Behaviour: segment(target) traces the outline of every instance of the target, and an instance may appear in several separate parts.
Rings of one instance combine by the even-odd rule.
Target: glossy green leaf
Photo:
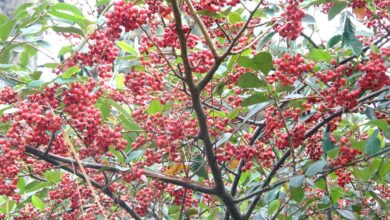
[[[327,131],[324,135],[324,137],[322,143],[322,148],[325,153],[328,151],[329,151],[335,148],[336,147],[333,143],[330,138],[330,133],[328,132]]]
[[[297,187],[299,188],[291,187],[289,188],[291,197],[294,201],[298,202],[298,203],[302,201],[304,197],[304,192],[303,188],[299,187]]]
[[[125,75],[122,73],[121,73],[117,75],[116,80],[116,88],[121,91],[122,90],[124,89],[125,85]]]
[[[268,213],[269,215],[273,215],[280,207],[281,204],[279,200],[274,200],[269,204],[268,209]]]
[[[41,211],[44,211],[45,209],[45,204],[42,200],[42,199],[34,195],[31,198],[32,203],[34,206],[35,207]]]
[[[342,36],[340,35],[336,35],[334,36],[329,40],[327,44],[328,48],[332,48],[334,46],[338,43],[341,42],[342,38]]]
[[[290,187],[294,187],[296,188],[301,187],[305,179],[305,176],[303,175],[300,175],[292,177],[289,181],[289,185]]]
[[[238,22],[241,22],[242,20],[241,16],[239,16],[241,15],[235,12],[230,12],[228,18],[229,22],[234,25],[235,24]]]
[[[307,53],[307,57],[310,59],[311,59],[316,62],[320,62],[324,61],[329,63],[332,57],[331,56],[329,52],[325,50],[321,49],[312,49],[308,55]]]
[[[76,27],[70,26],[66,27],[60,26],[51,26],[51,29],[56,32],[59,33],[71,33],[76,34],[80,36],[85,36],[82,30]]]
[[[48,181],[52,182],[53,183],[58,183],[62,178],[62,173],[58,171],[46,171],[44,174],[44,175]]]
[[[140,159],[144,152],[143,150],[135,150],[133,151],[132,151],[128,153],[126,158],[125,163],[128,163],[138,159],[138,160]]]
[[[14,20],[10,20],[6,22],[1,24],[0,27],[0,39],[4,42],[6,42],[8,38],[11,34],[16,24],[16,21]]]
[[[253,65],[255,68],[255,70],[260,70],[262,73],[267,74],[272,69],[273,63],[271,54],[267,52],[261,52],[257,54],[252,58],[253,64]]]
[[[242,88],[259,88],[263,87],[267,85],[266,82],[261,80],[253,73],[245,72],[247,73],[242,74],[238,80],[238,86]]]
[[[116,43],[118,44],[117,45],[123,50],[128,53],[133,55],[137,55],[137,53],[136,49],[126,42],[124,41],[120,41]]]
[[[381,148],[381,142],[378,136],[379,131],[377,130],[375,130],[373,134],[368,138],[365,148],[365,153],[368,155],[373,155],[379,152]]]
[[[149,115],[153,115],[157,113],[162,113],[164,110],[164,104],[163,106],[159,100],[154,100],[150,102],[148,107],[147,112]]]
[[[60,76],[64,79],[68,79],[72,77],[74,75],[80,71],[80,68],[78,66],[74,66],[69,68]]]
[[[264,93],[256,93],[247,98],[243,100],[242,105],[242,106],[246,107],[249,106],[269,100],[269,97]]]
[[[345,219],[350,220],[354,220],[356,219],[355,216],[352,211],[345,209],[337,209],[337,212]]]
[[[324,170],[324,169],[327,165],[328,164],[327,161],[323,160],[318,160],[320,161],[317,161],[309,166],[305,173],[306,176],[311,177]]]
[[[329,9],[328,16],[328,20],[332,20],[335,17],[347,7],[348,3],[346,2],[336,2],[330,10]]]

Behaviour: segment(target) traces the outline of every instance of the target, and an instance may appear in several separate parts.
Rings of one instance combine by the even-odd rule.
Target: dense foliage
[[[21,5],[11,18],[0,14],[0,76],[4,85],[0,90],[0,219],[218,219],[386,219],[390,204],[390,160],[389,63],[390,50],[387,46],[390,39],[389,0],[298,0],[278,1],[256,0],[138,0],[119,1],[99,0],[88,5],[48,1]],[[339,20],[338,32],[328,40],[319,35],[324,13],[332,21]],[[56,55],[45,40],[49,35],[64,45]],[[32,61],[37,56],[51,61],[36,66]]]

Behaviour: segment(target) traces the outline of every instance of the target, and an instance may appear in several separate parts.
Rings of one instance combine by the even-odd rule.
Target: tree
[[[384,0],[362,1],[309,1],[290,0],[286,2],[238,0],[133,0],[113,2],[98,0],[91,10],[68,3],[43,1],[39,4],[22,4],[11,17],[1,15],[0,41],[1,78],[9,85],[0,89],[1,118],[0,147],[0,219],[117,219],[121,218],[184,219],[383,219],[388,216],[390,192],[389,183],[390,178],[389,75],[388,69],[390,49],[386,47],[390,39],[389,2]],[[340,18],[340,31],[326,41],[319,41],[317,13],[326,13],[329,20]],[[50,53],[44,37],[54,31],[58,40],[69,43],[56,54]],[[38,54],[46,56],[51,62],[36,66],[29,65],[29,60]],[[365,25],[371,32],[357,31],[356,25]]]

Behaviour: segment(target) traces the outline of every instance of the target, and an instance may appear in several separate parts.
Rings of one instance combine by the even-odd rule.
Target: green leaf
[[[53,183],[58,183],[62,178],[62,173],[57,171],[46,171],[44,174],[44,175],[48,181],[52,182]]]
[[[344,218],[348,220],[354,220],[356,219],[352,211],[344,209],[337,209],[337,212]]]
[[[69,68],[61,75],[63,79],[68,79],[72,77],[72,76],[80,71],[80,68],[78,66],[74,66]]]
[[[128,163],[133,161],[137,159],[139,160],[142,155],[143,155],[144,151],[142,150],[134,150],[136,151],[132,151],[127,154],[127,159],[126,157],[125,163]]]
[[[26,186],[26,182],[24,178],[23,177],[19,177],[18,180],[17,187],[20,191],[22,194],[24,191]]]
[[[265,102],[264,102],[256,105],[251,108],[249,112],[244,119],[245,120],[241,123],[244,123],[253,116],[259,112],[263,110],[271,104],[271,102],[269,101]]]
[[[216,149],[217,148],[220,146],[221,146],[228,141],[229,141],[230,137],[231,139],[232,134],[230,133],[223,133],[221,137],[218,140],[215,145]]]
[[[268,209],[268,213],[269,215],[273,215],[280,207],[281,204],[279,200],[274,200],[269,204]]]
[[[111,1],[109,0],[97,0],[96,5],[96,7],[98,7],[102,5],[107,4]]]
[[[330,133],[328,132],[327,131],[324,135],[324,136],[322,144],[322,148],[325,153],[328,151],[329,151],[335,148],[336,147],[333,143],[330,138]]]
[[[327,161],[323,160],[318,160],[320,161],[317,161],[309,166],[305,173],[306,176],[311,177],[322,171],[323,171],[323,170],[327,165],[328,164]]]
[[[43,25],[39,23],[35,23],[37,24],[34,24],[28,27],[24,28],[21,29],[22,35],[36,34],[37,33],[41,31],[43,26]]]
[[[290,179],[289,181],[289,185],[290,187],[294,187],[296,188],[301,187],[305,179],[305,176],[303,175],[298,175],[300,176],[295,176]]]
[[[342,46],[345,48],[352,48],[353,51],[355,55],[357,55],[361,53],[363,48],[363,46],[359,39],[355,37],[355,27],[352,23],[348,15],[344,15],[343,18],[344,18],[344,22],[342,38]]]
[[[83,15],[79,8],[71,4],[63,3],[61,2],[54,5],[49,12],[50,15],[72,22],[74,22],[80,25],[84,31],[88,28],[87,27],[88,23],[90,23]]]
[[[342,36],[340,35],[336,35],[334,36],[329,40],[327,44],[328,48],[332,48],[334,46],[338,43],[341,42],[342,38]]]
[[[264,93],[258,93],[254,94],[244,100],[243,99],[242,106],[244,106],[245,107],[253,105],[259,103],[269,100],[269,97]]]
[[[122,114],[117,117],[120,119],[120,120],[125,129],[130,130],[134,130],[138,131],[142,129],[133,121],[133,120],[129,112],[126,110],[119,104],[113,100],[111,99],[102,99],[102,102],[106,102],[106,103],[111,105],[112,106]]]
[[[56,32],[59,33],[70,33],[77,34],[77,35],[85,37],[84,33],[81,29],[74,27],[70,26],[66,27],[55,26],[51,26],[51,29]]]
[[[290,194],[292,199],[297,202],[301,202],[303,200],[304,196],[304,191],[302,187],[294,188],[296,187],[292,187],[288,188],[290,189]]]
[[[30,59],[37,54],[37,49],[31,46],[26,44],[25,46],[24,44],[24,51],[20,54],[19,58],[20,64],[22,67],[26,67],[30,62]]]
[[[154,115],[154,114],[163,112],[164,108],[164,104],[163,106],[159,100],[154,100],[150,102],[148,107],[147,112],[150,115]]]
[[[331,20],[346,8],[348,4],[347,2],[336,2],[333,7],[329,10],[328,15],[328,20]]]
[[[242,88],[258,88],[263,87],[267,85],[266,82],[263,81],[259,79],[256,75],[252,73],[247,72],[243,74],[242,74],[238,80],[238,86]]]
[[[268,34],[263,38],[262,39],[259,43],[257,47],[258,49],[262,49],[268,42],[270,42],[273,37],[276,33],[277,32],[271,32]]]
[[[45,203],[38,197],[34,195],[31,197],[32,203],[33,205],[42,212],[45,210]]]
[[[14,20],[10,20],[0,25],[0,39],[4,42],[6,42],[8,38],[11,34],[16,24],[16,21]]]
[[[219,19],[223,17],[220,13],[213,12],[213,11],[204,10],[200,10],[196,12],[197,14],[206,16],[214,18]]]
[[[338,187],[335,187],[330,189],[331,198],[333,202],[333,203],[337,203],[339,199],[343,197],[344,193],[344,190],[342,188]]]
[[[237,61],[239,65],[245,68],[253,69],[252,62],[252,61],[249,57],[245,56],[241,56],[237,59],[239,60]]]
[[[259,70],[263,72],[261,73],[267,74],[272,69],[273,63],[271,54],[267,52],[261,52],[257,54],[252,58],[253,65],[255,68],[255,70]]]
[[[109,146],[109,152],[111,152],[114,156],[115,154],[115,156],[120,163],[124,163],[125,161],[125,159],[121,152],[115,149],[115,147],[111,146]]]
[[[205,162],[205,161],[203,157],[200,155],[196,155],[194,159],[195,162],[192,163],[190,167],[191,171],[192,171],[198,176],[204,179],[208,179],[207,165],[206,167]]]
[[[138,54],[135,48],[134,49],[131,45],[124,41],[121,41],[117,42],[117,45],[124,51],[130,54],[134,55],[138,55]]]
[[[235,24],[238,22],[241,22],[242,20],[241,16],[239,16],[241,15],[235,12],[230,12],[232,13],[229,13],[228,19],[230,23],[234,25]]]
[[[324,61],[329,63],[332,57],[331,56],[329,52],[325,50],[319,49],[312,49],[308,55],[307,53],[307,57],[310,59],[314,60],[315,62],[319,62]]]
[[[98,106],[101,113],[102,120],[104,121],[109,117],[111,113],[111,109],[109,104],[105,102],[100,101],[99,105]]]
[[[379,152],[381,148],[381,142],[378,136],[379,131],[377,130],[376,129],[372,135],[371,135],[367,141],[365,148],[365,153],[368,155],[373,155]]]
[[[305,14],[305,16],[302,20],[303,23],[310,24],[315,24],[316,22],[315,18],[312,16],[307,14],[306,16]]]
[[[124,85],[125,79],[125,77],[123,73],[121,73],[117,75],[116,80],[116,88],[121,91],[122,90],[124,89],[125,83]]]

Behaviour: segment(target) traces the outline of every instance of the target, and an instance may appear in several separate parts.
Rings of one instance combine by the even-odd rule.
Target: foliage
[[[390,197],[389,94],[390,79],[388,70],[390,50],[386,46],[390,39],[389,2],[383,0],[361,1],[289,0],[283,3],[245,0],[154,0],[120,1],[98,0],[92,9],[62,2],[43,1],[38,4],[28,3],[20,6],[12,17],[0,14],[0,77],[5,85],[0,92],[0,219],[116,219],[120,218],[193,219],[305,219],[384,219],[388,214]],[[339,32],[328,40],[319,42],[317,38],[319,22],[312,11],[328,14],[328,19],[334,21],[339,17]],[[44,40],[48,34],[65,43],[58,54],[53,54],[49,43]],[[30,61],[43,56],[50,61],[36,66]],[[358,31],[363,24],[371,33]]]

